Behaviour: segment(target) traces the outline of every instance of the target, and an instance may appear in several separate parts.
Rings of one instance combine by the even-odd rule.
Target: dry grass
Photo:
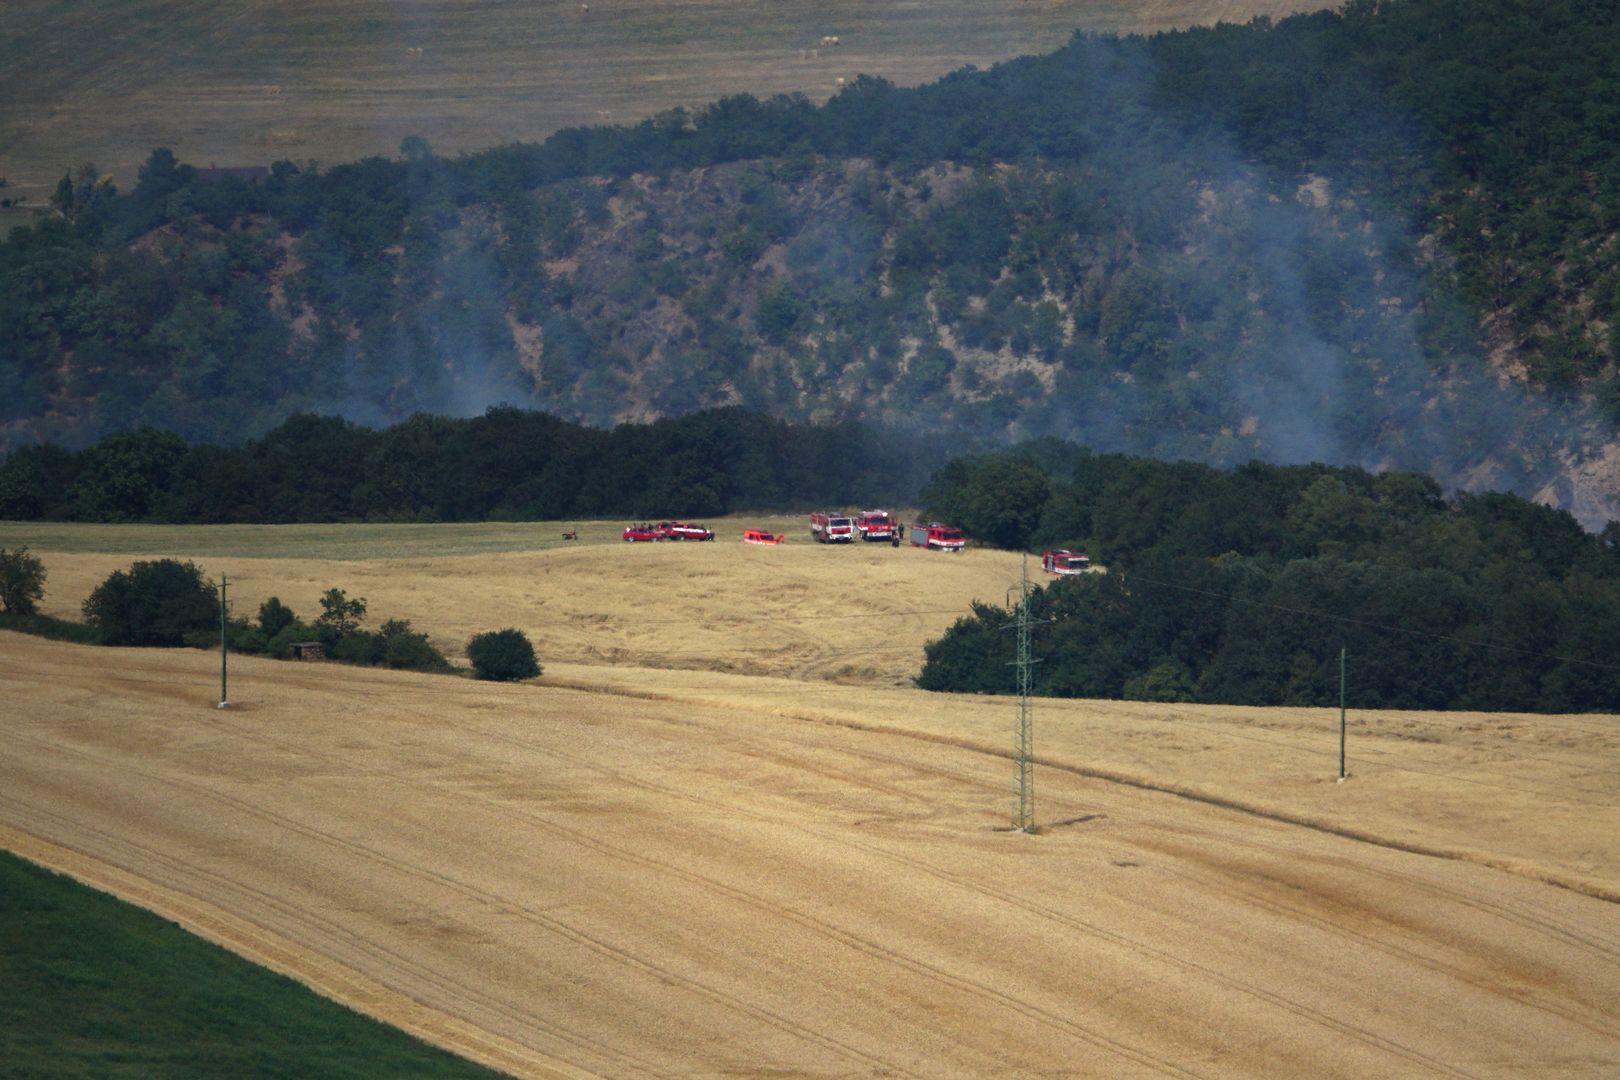
[[[718,704],[719,676],[640,674],[618,694],[242,660],[230,712],[211,709],[212,657],[191,651],[92,650],[0,634],[0,673],[10,696],[0,766],[0,842],[135,899],[364,1009],[524,1076],[571,1076],[1609,1076],[1620,1057],[1620,938],[1612,904],[1462,861],[1424,857],[1048,767],[1039,773],[1042,836],[1002,833],[1010,767],[986,747],[988,714],[898,691],[793,695],[785,684]],[[1202,711],[1127,718],[1082,706],[1041,712],[1046,754],[1066,755],[1062,720],[1110,729],[1181,730]],[[1342,816],[1382,813],[1371,769],[1352,786],[1321,789]],[[1264,749],[1231,781],[1263,790],[1282,750]],[[1431,813],[1453,795],[1450,781],[1431,778]],[[1510,819],[1476,831],[1483,841],[1523,826]]]
[[[568,661],[859,680],[897,685],[908,683],[922,663],[922,646],[967,611],[970,598],[1001,603],[1018,578],[1018,559],[1004,552],[978,551],[950,555],[877,545],[827,547],[810,543],[802,520],[758,515],[710,522],[721,538],[711,543],[625,544],[616,523],[449,526],[296,526],[292,527],[0,526],[0,546],[29,545],[48,568],[45,613],[73,618],[93,587],[140,556],[194,558],[210,577],[228,576],[237,613],[250,616],[272,594],[309,619],[319,613],[317,597],[332,586],[369,601],[369,622],[406,617],[452,656],[477,632],[508,627],[525,630],[545,662]],[[791,542],[778,548],[743,545],[742,529],[755,525],[789,533]],[[581,540],[564,544],[561,532],[577,529]],[[308,558],[265,558],[302,551]]]
[[[576,546],[551,543],[561,526],[309,528],[294,535],[325,556],[310,563],[245,555],[278,548],[250,530],[28,530],[0,527],[0,547],[30,542],[50,570],[48,607],[69,612],[102,572],[141,554],[195,555],[241,582],[243,602],[271,589],[307,608],[317,587],[336,583],[450,641],[498,624],[531,627],[548,670],[534,686],[244,659],[233,662],[232,711],[212,710],[218,661],[193,651],[94,650],[0,634],[0,674],[10,706],[0,720],[0,843],[126,895],[371,1013],[523,1076],[1031,1076],[1611,1076],[1620,1057],[1620,731],[1616,718],[1351,712],[1349,782],[1338,785],[1334,712],[1044,700],[1036,705],[1038,836],[1010,835],[1012,703],[1005,699],[925,694],[899,686],[929,638],[973,597],[999,601],[1018,570],[1013,556],[790,545],[624,545],[598,524]]]
[[[1100,31],[1148,31],[1321,7],[1306,0],[892,0],[884,5],[842,0],[606,0],[584,7],[576,0],[468,5],[445,0],[253,0],[223,5],[95,0],[73,4],[16,0],[0,6],[0,62],[8,84],[0,110],[1,171],[39,205],[66,167],[92,160],[127,184],[154,146],[170,146],[184,162],[227,165],[264,164],[282,158],[330,163],[395,152],[404,135],[424,135],[442,154],[474,150],[519,139],[535,140],[567,125],[629,122],[678,105],[697,106],[726,94],[800,92],[819,102],[834,92],[838,78],[867,72],[914,85],[970,63],[981,65],[1060,46],[1077,26]],[[826,34],[840,37],[837,47],[819,46]]]

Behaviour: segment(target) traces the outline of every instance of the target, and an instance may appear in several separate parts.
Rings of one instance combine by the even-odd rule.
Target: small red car
[[[650,524],[636,524],[626,528],[623,533],[623,540],[627,542],[652,542],[662,538],[655,527]]]

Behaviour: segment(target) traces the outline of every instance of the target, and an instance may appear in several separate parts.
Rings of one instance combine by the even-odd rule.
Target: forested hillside
[[[43,438],[83,446],[102,434],[152,423],[197,440],[232,441],[263,434],[294,413],[324,409],[375,424],[423,411],[472,415],[503,400],[599,425],[735,403],[792,419],[859,419],[1002,438],[1054,433],[1102,449],[1229,463],[1256,458],[1421,469],[1452,485],[1505,487],[1560,502],[1594,525],[1615,514],[1609,465],[1620,393],[1612,325],[1620,299],[1613,235],[1620,212],[1620,153],[1610,136],[1620,109],[1620,14],[1591,0],[1396,0],[1285,20],[1128,39],[1077,36],[1065,49],[907,90],[862,77],[819,109],[800,99],[733,98],[626,128],[569,129],[543,142],[446,160],[409,138],[398,156],[318,170],[278,161],[263,182],[206,178],[159,149],[126,195],[87,169],[63,177],[54,218],[0,243],[0,438],[11,448]]]
[[[1032,595],[1034,692],[1044,695],[1267,705],[1338,705],[1342,651],[1348,700],[1356,708],[1614,711],[1620,690],[1620,523],[1593,537],[1566,513],[1498,493],[1445,498],[1431,477],[1407,473],[1253,463],[1231,470],[1090,453],[1069,445],[1044,442],[1007,453],[955,461],[933,479],[924,498],[980,540],[1030,550],[1057,546],[1086,551],[1107,565],[1107,572],[1057,580]],[[928,649],[918,685],[932,690],[1009,693],[1014,647],[1009,609],[981,604]]]

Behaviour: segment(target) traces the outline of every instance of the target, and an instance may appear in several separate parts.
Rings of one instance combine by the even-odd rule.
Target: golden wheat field
[[[194,165],[264,165],[279,159],[330,164],[395,152],[404,136],[421,135],[445,155],[546,136],[564,125],[631,123],[676,106],[699,107],[727,94],[802,93],[819,103],[859,73],[881,76],[909,86],[972,63],[981,66],[1061,46],[1073,31],[1146,32],[1324,7],[1306,0],[896,0],[882,4],[840,0],[542,0],[469,4],[443,0],[246,0],[229,4],[180,4],[141,0],[10,0],[0,6],[0,68],[7,72],[0,100],[0,174],[39,207],[65,170],[92,161],[127,186],[154,147],[165,146]]]
[[[901,548],[744,547],[737,518],[714,544],[622,545],[615,525],[583,523],[579,542],[561,543],[563,525],[316,526],[267,529],[0,525],[0,546],[30,545],[48,567],[46,610],[68,615],[106,572],[141,556],[178,555],[231,578],[239,613],[273,592],[306,614],[324,586],[369,597],[372,620],[403,616],[451,647],[475,631],[517,624],[534,636],[546,674],[524,685],[233,657],[229,709],[217,710],[219,657],[194,650],[91,649],[1,633],[0,844],[147,906],[336,998],[515,1075],[542,1077],[1615,1076],[1620,1067],[1620,729],[1614,716],[1349,713],[1349,781],[1337,784],[1337,712],[1082,701],[1036,702],[1036,835],[1011,833],[1013,701],[909,690],[924,644],[974,598],[1001,603],[1020,573],[1017,556],[981,551],[950,557]]]

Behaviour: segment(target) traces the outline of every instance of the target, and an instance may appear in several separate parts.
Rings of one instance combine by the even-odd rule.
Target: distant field
[[[277,596],[307,618],[319,613],[318,597],[332,586],[369,601],[371,626],[389,618],[407,618],[450,655],[459,657],[472,634],[510,626],[525,630],[545,660],[701,669],[906,685],[922,665],[922,647],[967,611],[972,598],[1002,604],[1019,577],[1019,559],[1010,553],[976,549],[956,556],[886,545],[820,546],[811,542],[802,518],[759,515],[708,521],[721,538],[710,542],[624,544],[619,523],[182,527],[0,523],[0,547],[27,546],[42,557],[48,574],[43,612],[75,619],[85,598],[107,575],[139,558],[169,556],[195,560],[210,577],[229,576],[236,613],[252,617],[266,597]],[[789,544],[767,549],[740,543],[743,528],[756,525],[789,534]],[[578,542],[559,539],[568,528],[580,532]]]
[[[568,125],[630,122],[677,105],[698,106],[725,94],[799,92],[819,101],[833,94],[838,78],[868,73],[915,85],[967,64],[983,65],[1060,46],[1074,29],[1134,33],[1326,7],[1310,0],[903,0],[880,4],[847,0],[510,0],[473,5],[446,0],[251,0],[230,4],[103,0],[65,4],[42,0],[13,0],[0,6],[0,70],[7,72],[0,100],[0,175],[39,204],[66,168],[91,160],[127,184],[154,146],[170,146],[183,161],[204,165],[266,164],[281,158],[332,163],[395,152],[405,134],[422,134],[442,153],[469,151],[516,140],[535,140]]]

